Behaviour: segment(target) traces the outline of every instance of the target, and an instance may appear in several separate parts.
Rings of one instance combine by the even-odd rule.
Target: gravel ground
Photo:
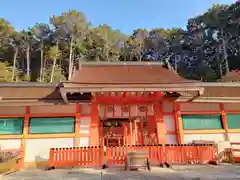
[[[153,167],[151,173],[145,170],[133,171],[124,172],[123,168],[110,168],[105,170],[97,169],[63,169],[48,171],[43,171],[34,169],[30,170],[26,170],[20,171],[4,177],[1,179],[12,180],[156,180],[158,179],[165,180],[213,180],[217,179],[221,180],[240,179],[240,165],[223,165],[215,167],[216,166],[200,165],[193,165],[189,166],[175,166],[171,169],[161,168],[157,167]]]

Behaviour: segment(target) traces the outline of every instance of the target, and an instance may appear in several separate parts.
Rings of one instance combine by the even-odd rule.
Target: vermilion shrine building
[[[96,146],[148,145],[155,144],[178,144],[191,143],[195,140],[211,140],[216,142],[227,140],[240,143],[240,83],[234,82],[203,83],[184,79],[173,72],[166,69],[157,63],[120,63],[111,64],[107,63],[98,64],[93,63],[83,64],[71,80],[56,85],[50,84],[28,83],[0,83],[0,141],[1,149],[23,149],[25,166],[37,163],[46,163],[49,157],[49,149],[53,147]]]

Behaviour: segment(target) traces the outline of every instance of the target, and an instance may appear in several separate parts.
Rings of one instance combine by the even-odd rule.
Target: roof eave
[[[240,103],[240,98],[236,97],[231,97],[233,98],[227,97],[198,97],[190,100],[189,98],[185,97],[180,97],[175,101],[180,102],[187,102],[191,101],[189,102],[204,103]]]
[[[44,83],[28,82],[0,82],[0,88],[20,88],[18,87],[23,88],[21,87],[26,88],[54,88],[61,87],[61,83],[54,84],[52,83]]]

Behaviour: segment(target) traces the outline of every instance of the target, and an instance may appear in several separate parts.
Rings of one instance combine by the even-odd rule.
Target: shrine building
[[[119,62],[115,63],[83,63],[71,80],[57,84],[27,83],[0,83],[0,149],[21,149],[24,155],[24,164],[27,166],[35,163],[48,161],[50,148],[89,146],[113,146],[136,145],[169,144],[187,144],[197,140],[225,141],[240,142],[240,82],[199,82],[186,79],[154,62]]]

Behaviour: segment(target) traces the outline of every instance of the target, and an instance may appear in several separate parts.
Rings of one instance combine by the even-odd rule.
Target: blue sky
[[[53,15],[59,15],[63,12],[73,9],[84,12],[88,19],[95,26],[102,24],[107,24],[116,29],[120,29],[123,33],[131,34],[134,29],[141,28],[145,28],[149,29],[154,28],[161,27],[165,28],[178,27],[184,28],[189,17],[193,17],[198,14],[202,13],[210,7],[214,3],[231,3],[235,0],[161,0],[0,0],[0,17],[6,19],[19,30],[33,26],[36,22],[41,23],[49,23],[49,17]]]

